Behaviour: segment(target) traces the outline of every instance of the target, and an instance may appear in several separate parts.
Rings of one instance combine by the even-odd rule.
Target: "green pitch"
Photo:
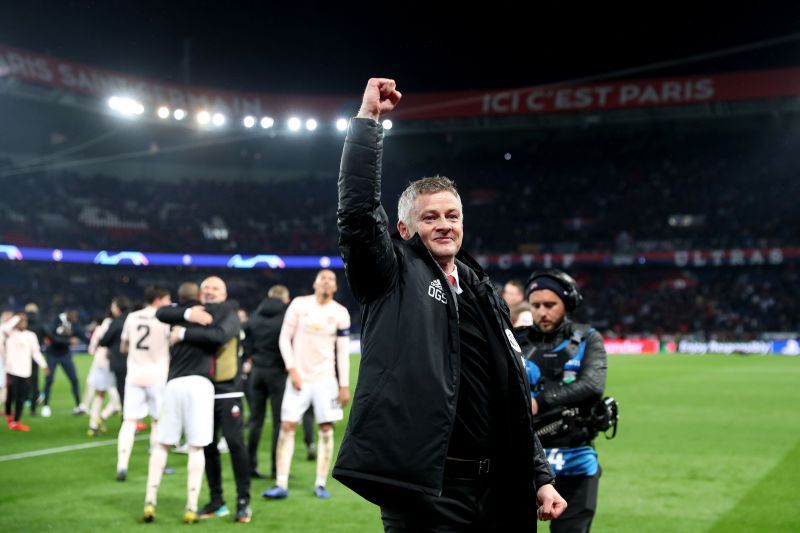
[[[592,531],[637,532],[761,532],[800,531],[800,420],[800,358],[763,356],[611,356],[607,393],[619,399],[622,419],[616,440],[597,439],[602,471],[599,510]],[[51,419],[31,418],[27,412],[22,420],[31,426],[31,433],[16,433],[0,427],[0,531],[168,531],[180,526],[185,497],[186,455],[170,454],[169,463],[178,473],[163,477],[156,522],[144,525],[141,520],[147,465],[147,439],[136,442],[127,482],[115,482],[117,419],[110,424],[108,434],[94,439],[86,437],[87,418],[70,415],[72,405],[65,376],[59,370],[53,394]],[[316,463],[307,461],[299,430],[288,500],[275,502],[263,500],[260,495],[272,482],[254,479],[252,490],[253,523],[246,525],[233,524],[231,517],[208,520],[194,527],[212,530],[240,527],[277,532],[382,532],[378,510],[332,480],[329,484],[332,500],[320,501],[311,494]],[[233,512],[235,492],[228,456],[223,456],[226,501]],[[12,455],[96,443],[95,447],[14,459]],[[261,470],[268,469],[270,428],[265,426],[260,455]],[[88,357],[76,357],[83,387],[89,362]],[[337,445],[344,429],[337,426]],[[199,504],[207,502],[206,486]]]

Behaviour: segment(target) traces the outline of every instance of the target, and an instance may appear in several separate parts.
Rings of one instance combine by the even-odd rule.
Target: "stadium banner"
[[[476,259],[483,267],[496,267],[503,270],[515,268],[549,268],[554,267],[569,268],[575,266],[619,267],[626,266],[641,266],[710,267],[779,265],[800,262],[800,247],[788,247],[764,249],[750,248],[720,250],[696,250],[636,252],[622,253],[594,252],[584,252],[553,254],[546,253],[486,255],[477,255]]]
[[[782,355],[800,355],[800,339],[787,339],[785,340],[777,340],[772,342],[771,353]]]
[[[23,261],[80,263],[110,266],[135,266],[139,267],[158,266],[184,266],[223,268],[254,269],[331,268],[336,269],[343,268],[343,260],[337,256],[285,256],[273,254],[239,254],[231,255],[154,253],[137,251],[77,250],[22,247],[0,243],[0,260]]]
[[[665,78],[591,83],[542,85],[515,89],[404,94],[404,105],[392,115],[399,120],[506,116],[661,107],[800,96],[800,68],[779,69],[696,76],[678,76]],[[151,110],[161,105],[193,111],[204,109],[230,114],[312,113],[319,118],[350,117],[357,110],[360,100],[357,96],[300,96],[229,91],[162,82],[64,60],[55,57],[0,44],[0,78],[6,76],[24,81],[105,98],[115,95],[135,98]]]
[[[655,338],[630,338],[626,339],[604,339],[604,345],[605,349],[608,354],[655,354],[659,353],[660,345],[659,339]]]
[[[485,268],[505,270],[515,268],[544,268],[559,267],[567,269],[577,266],[621,267],[626,266],[641,267],[652,266],[705,267],[780,265],[800,262],[800,247],[789,248],[715,250],[703,250],[668,252],[646,252],[639,254],[614,254],[599,252],[584,252],[572,254],[525,254],[479,255],[475,259]],[[242,268],[343,268],[343,262],[339,256],[285,256],[273,254],[248,254],[220,255],[184,253],[176,254],[135,251],[75,250],[23,247],[0,243],[0,260],[90,263],[108,265],[221,267]]]
[[[767,341],[695,341],[683,340],[678,343],[678,352],[689,354],[766,354],[773,353],[773,342]]]

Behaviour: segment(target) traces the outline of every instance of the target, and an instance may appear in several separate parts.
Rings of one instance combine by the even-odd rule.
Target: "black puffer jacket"
[[[607,369],[607,358],[602,337],[597,330],[582,336],[591,328],[587,325],[575,323],[566,318],[553,332],[546,334],[542,332],[535,326],[515,330],[524,354],[538,366],[541,372],[541,379],[535,388],[538,392],[536,399],[539,407],[539,417],[558,409],[578,407],[583,416],[587,415],[593,405],[602,398],[605,386]],[[590,444],[591,439],[586,440],[586,433],[576,426],[571,435],[541,438],[543,445],[549,448],[576,446]],[[564,383],[564,366],[575,354],[583,337],[587,341],[582,362],[573,382]],[[548,353],[565,341],[569,339],[568,348],[557,357],[547,357]]]
[[[352,119],[349,129],[340,170],[338,218],[340,248],[352,292],[362,305],[362,359],[350,418],[332,476],[376,505],[412,506],[420,494],[439,495],[442,491],[445,459],[453,426],[460,378],[459,325],[455,299],[449,292],[446,277],[417,235],[407,242],[389,237],[388,220],[380,201],[382,128],[372,120]],[[486,273],[463,251],[457,258],[460,280],[474,289],[478,302],[492,325],[489,345],[495,368],[495,387],[501,420],[494,421],[501,430],[493,455],[492,477],[499,531],[535,531],[536,487],[554,480],[542,449],[531,428],[528,384],[504,305],[495,292]]]
[[[285,370],[285,365],[279,349],[279,338],[283,321],[288,305],[275,298],[265,298],[245,326],[246,340],[246,356],[252,358],[253,364],[257,368],[280,369]]]

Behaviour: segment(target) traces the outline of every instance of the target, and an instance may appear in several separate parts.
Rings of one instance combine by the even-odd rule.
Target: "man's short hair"
[[[180,303],[185,302],[191,300],[197,300],[199,296],[200,289],[198,284],[194,282],[184,282],[179,286],[178,291],[178,299]]]
[[[516,279],[512,279],[506,283],[506,285],[510,285],[515,287],[519,289],[520,293],[524,295],[525,288],[524,284],[520,281]]]
[[[282,300],[289,297],[289,291],[287,287],[280,284],[278,284],[271,287],[266,295],[270,298],[278,299]]]
[[[39,313],[39,308],[37,304],[32,302],[30,302],[25,305],[24,309],[26,313]]]
[[[441,192],[451,192],[458,200],[461,205],[461,199],[454,182],[445,176],[436,175],[432,177],[427,177],[411,182],[402,193],[398,202],[398,219],[402,221],[405,225],[411,227],[413,226],[412,213],[415,201],[421,194],[433,194]]]
[[[170,294],[167,289],[160,287],[146,287],[144,296],[146,304],[152,304],[156,300],[164,297]]]
[[[510,308],[510,317],[512,324],[516,323],[520,315],[525,311],[532,312],[532,307],[528,303],[523,301],[515,305]]]
[[[116,296],[112,301],[112,303],[115,303],[119,310],[124,313],[130,310],[132,306],[130,299],[125,296]],[[76,312],[75,310],[67,310],[67,313]]]

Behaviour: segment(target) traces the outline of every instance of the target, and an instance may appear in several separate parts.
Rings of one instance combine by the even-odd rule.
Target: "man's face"
[[[421,194],[416,198],[411,215],[412,221],[412,227],[407,227],[402,221],[398,223],[398,228],[404,240],[410,239],[415,233],[419,233],[421,239],[435,260],[440,263],[452,260],[460,250],[463,236],[463,218],[461,204],[455,195],[448,191],[429,194]]]
[[[210,277],[203,281],[201,285],[201,302],[204,304],[217,303],[225,301],[227,297],[226,285],[219,277]]]
[[[523,301],[524,297],[522,290],[516,285],[511,283],[504,284],[503,292],[502,296],[506,303],[510,308],[518,304]]]
[[[529,296],[529,302],[532,308],[533,318],[534,324],[543,332],[547,333],[551,332],[559,326],[565,317],[566,310],[563,302],[556,293],[548,289],[542,289],[532,292]]]
[[[116,302],[117,301],[113,301],[111,304],[110,309],[112,316],[117,317],[121,316],[121,311],[119,307]]]
[[[329,270],[321,270],[318,274],[313,285],[315,295],[332,296],[337,290],[337,282],[335,273]]]
[[[28,320],[27,315],[23,314],[25,313],[20,313],[18,316],[21,318],[16,326],[16,329],[23,331],[28,328]]]

